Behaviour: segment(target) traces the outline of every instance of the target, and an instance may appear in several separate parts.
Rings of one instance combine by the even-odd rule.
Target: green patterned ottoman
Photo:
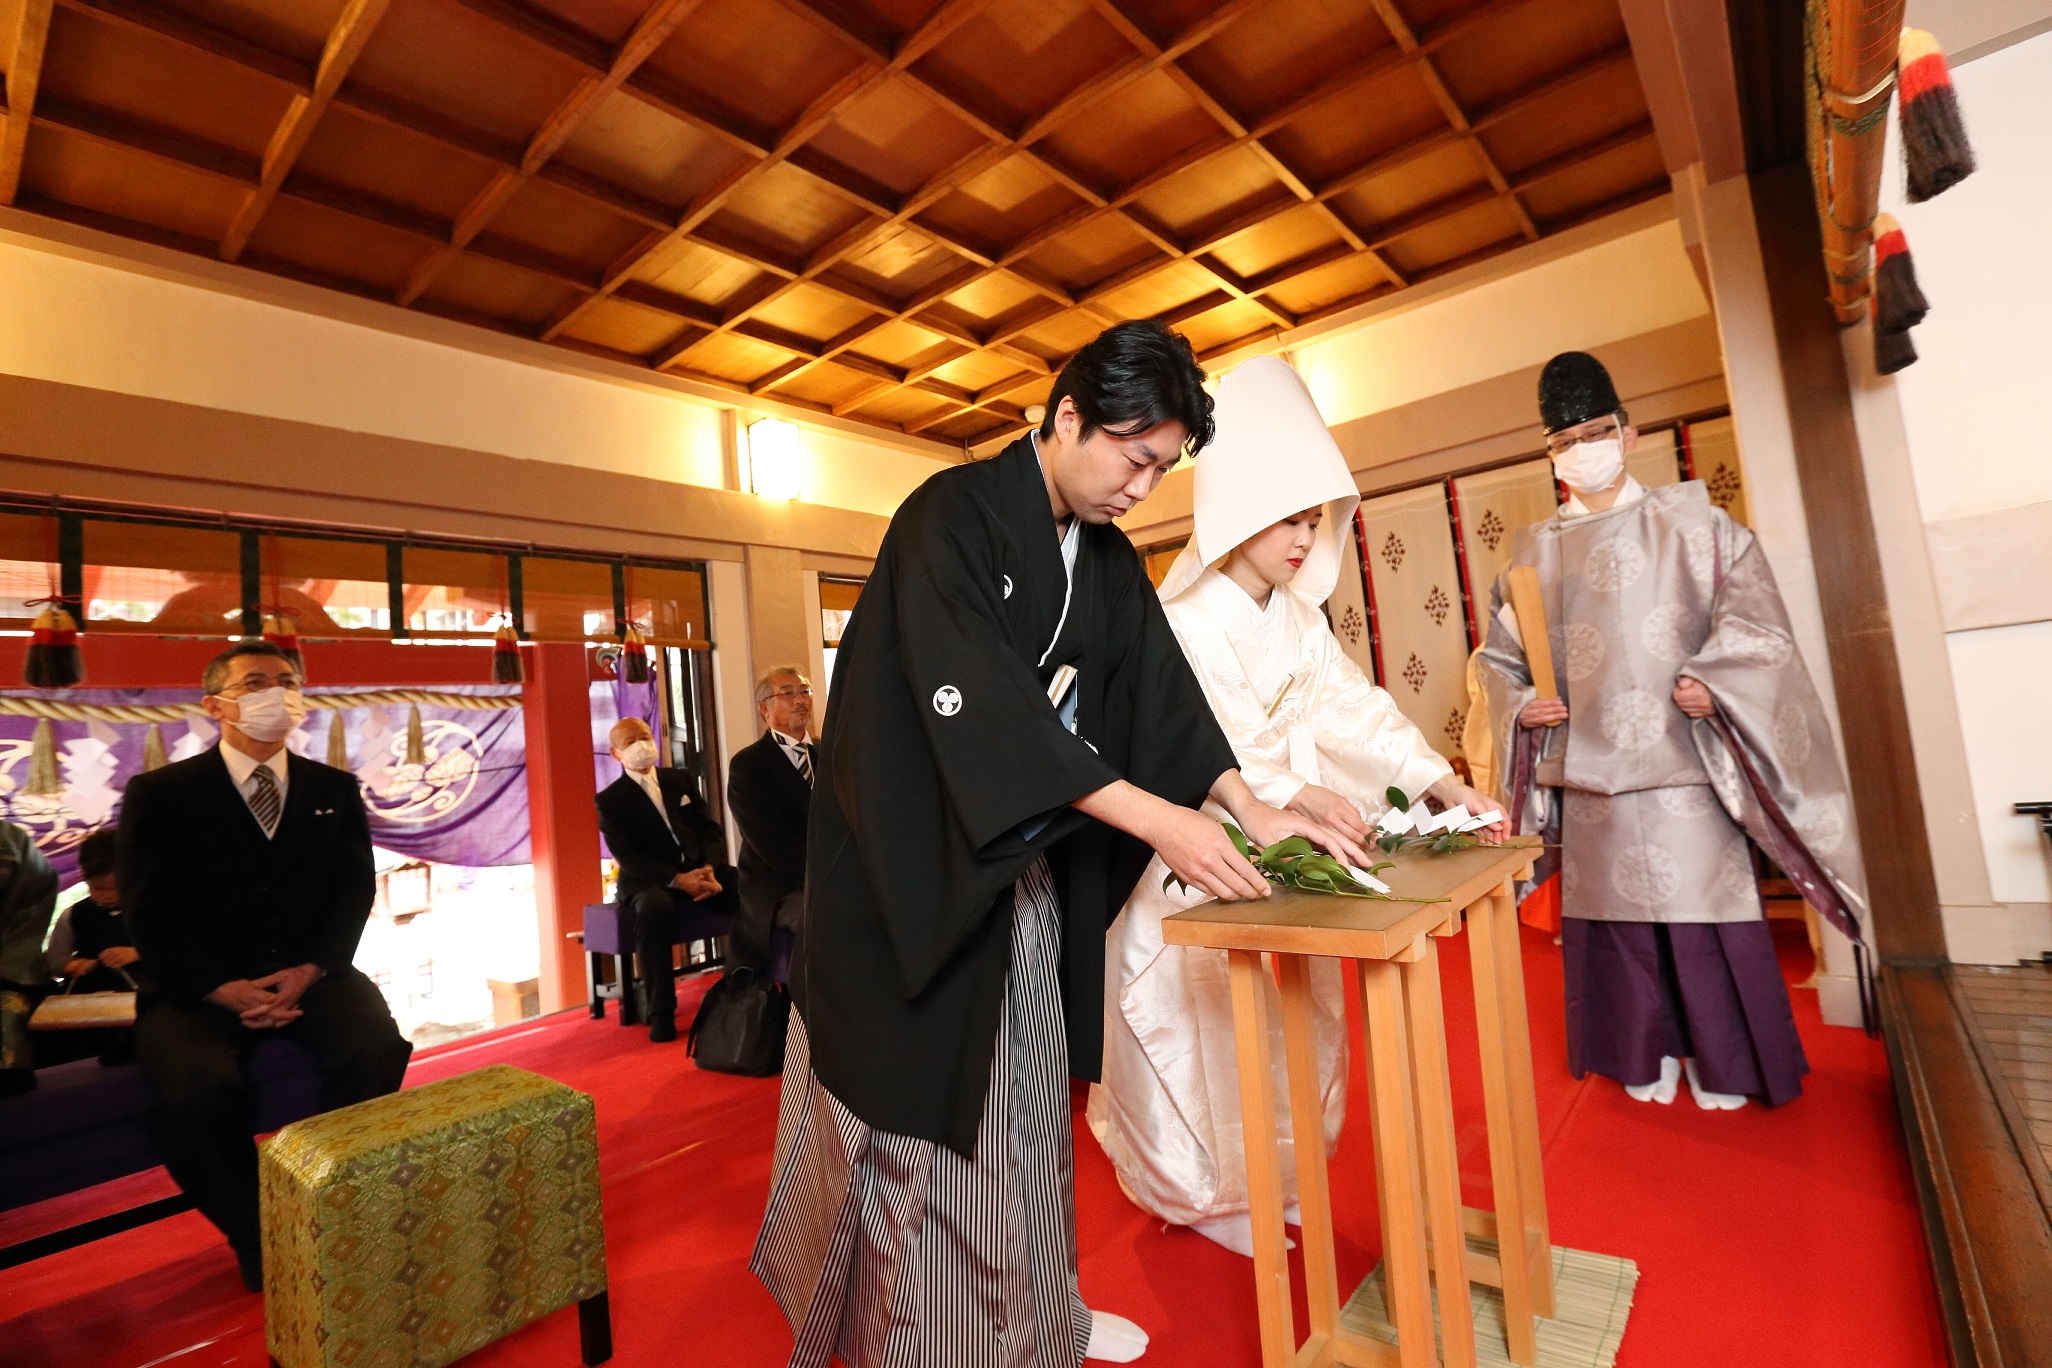
[[[310,1118],[281,1129],[261,1150],[260,1176],[268,1351],[281,1368],[437,1368],[572,1302],[579,1303],[584,1363],[599,1364],[612,1355],[593,1098],[557,1082],[500,1064]]]

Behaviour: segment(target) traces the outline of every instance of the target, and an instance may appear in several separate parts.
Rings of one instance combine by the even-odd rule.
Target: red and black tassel
[[[1945,191],[1975,171],[1975,159],[1967,137],[1949,70],[1934,36],[1920,29],[1903,29],[1898,52],[1900,131],[1907,172],[1908,201],[1918,204]]]
[[[653,677],[653,671],[648,657],[644,638],[638,627],[631,623],[626,626],[619,669],[621,678],[630,684],[647,684]]]
[[[1908,332],[1923,320],[1929,306],[1917,283],[1914,266],[1903,231],[1893,215],[1878,214],[1874,223],[1874,285],[1871,300],[1876,372],[1890,375],[1913,363],[1918,357]]]
[[[492,681],[497,684],[520,684],[525,682],[524,665],[520,654],[517,634],[510,622],[497,629],[493,645],[492,664]]]
[[[83,681],[84,674],[77,622],[61,601],[46,601],[33,623],[31,641],[26,653],[23,679],[29,686],[40,689],[60,689],[75,686]]]
[[[288,614],[281,612],[263,618],[262,640],[283,650],[293,668],[304,682],[306,674],[303,656],[297,631],[296,619]]]

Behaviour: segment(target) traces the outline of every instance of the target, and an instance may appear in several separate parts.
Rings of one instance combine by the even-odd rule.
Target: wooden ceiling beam
[[[599,75],[607,70],[613,54],[602,40],[571,26],[552,14],[520,0],[451,0],[457,5],[485,19],[501,30],[583,68],[586,75]]]
[[[34,122],[107,145],[245,187],[257,185],[261,169],[255,158],[168,130],[95,108],[46,99],[34,113]]]
[[[711,306],[642,281],[629,281],[614,291],[614,297],[624,302],[681,318],[704,327],[718,326],[721,311]]]
[[[1375,233],[1373,241],[1330,209],[1329,201],[1354,186],[1436,151],[1463,142],[1463,133],[1450,125],[1377,157],[1315,189],[1304,199],[1278,200],[1206,234],[1180,255],[1150,259],[1093,286],[1077,297],[1086,307],[1125,287],[1189,261],[1210,273],[1230,297],[1251,299],[1280,327],[1301,322],[1262,297],[1268,292],[1353,254],[1355,241],[1367,249],[1384,247],[1487,200],[1506,196],[1493,185],[1484,194],[1441,203]],[[1532,0],[1493,0],[1430,29],[1409,54],[1397,47],[1357,64],[1276,113],[1236,130],[1238,119],[1218,100],[1213,106],[1226,114],[1220,142],[1190,162],[1191,166],[1230,147],[1260,146],[1260,138],[1324,100],[1386,72],[1398,69]],[[1243,281],[1206,256],[1229,239],[1295,209],[1306,202],[1328,213],[1341,242]],[[1572,69],[1543,79],[1471,117],[1469,127],[1475,133],[1524,113],[1572,87],[1605,76],[1630,59],[1629,50],[1620,46],[1578,63]],[[1522,189],[1639,138],[1632,129],[1520,175],[1505,191]],[[999,258],[1007,264],[1064,232],[1100,215],[1085,209],[1035,233]],[[1372,252],[1393,289],[1410,281],[1376,251]],[[1117,7],[1111,0],[1092,0],[1100,12]],[[1354,298],[1353,302],[1385,292],[1378,287]],[[1167,312],[1187,319],[1186,305]],[[1168,174],[1178,174],[1189,166],[1175,166]]]
[[[837,417],[846,417],[873,400],[898,389],[899,385],[891,380],[880,380],[859,390],[833,405],[832,412]]]
[[[316,71],[312,91],[293,95],[263,155],[259,185],[248,192],[219,245],[219,256],[230,263],[239,257],[346,77],[389,7],[390,0],[348,0],[328,35]]]
[[[596,294],[559,311],[539,332],[539,340],[550,341],[562,333],[594,300],[612,292],[642,268],[660,258],[692,235],[737,193],[770,168],[779,165],[830,121],[837,105],[867,81],[874,72],[860,66],[825,91],[794,118],[760,160],[735,168],[701,192],[666,232],[654,232],[606,269]]]
[[[1090,0],[1095,10],[1120,22],[1130,41],[1153,48],[1153,55],[1186,96],[1215,121],[1226,136],[1249,147],[1284,187],[1301,203],[1314,204],[1316,213],[1348,246],[1365,255],[1392,283],[1403,284],[1403,279],[1393,266],[1371,249],[1357,231],[1332,206],[1318,201],[1310,184],[1278,152],[1267,146],[1224,100],[1176,61],[1177,52],[1156,46],[1138,21],[1127,17],[1117,0]],[[1277,321],[1292,327],[1294,319],[1257,295],[1248,294],[1234,281],[1213,269],[1195,246],[1182,254],[1211,273],[1232,292],[1264,309]]]
[[[247,190],[261,185],[261,162],[233,150],[99,109],[44,100],[35,117],[36,123],[88,138],[109,147],[211,177]],[[296,172],[278,192],[281,197],[303,202],[431,244],[447,241],[450,225],[430,214]],[[596,288],[594,281],[574,266],[525,245],[489,239],[474,248],[474,254],[588,294]],[[377,296],[376,289],[365,282],[354,282],[349,292]]]
[[[1536,240],[1539,235],[1536,225],[1513,191],[1507,178],[1494,157],[1473,130],[1467,115],[1451,92],[1429,54],[1419,54],[1413,65],[1452,128],[1467,144],[1480,164],[1490,184],[1511,210],[1527,240]],[[1418,37],[1394,0],[1368,0],[1397,46],[1408,54],[1419,53]]]
[[[5,80],[6,109],[4,123],[0,123],[0,204],[12,204],[18,193],[28,134],[34,118],[53,7],[52,0],[20,0],[11,37],[12,58]]]
[[[441,272],[575,133],[590,115],[668,40],[674,29],[704,0],[654,0],[610,57],[603,74],[587,72],[544,121],[528,143],[518,169],[499,171],[458,216],[450,242],[431,251],[413,268],[395,299],[402,307],[410,305],[430,288]],[[524,14],[524,8],[503,0],[461,0],[467,4],[486,4]]]
[[[145,33],[215,57],[278,82],[296,94],[311,95],[317,78],[317,66],[275,51],[209,21],[149,0],[58,0],[66,8],[110,24]]]
[[[858,30],[857,22],[827,6],[824,0],[784,0],[788,7],[822,31],[846,43],[865,61],[878,64],[884,74],[901,71],[932,44],[921,41],[936,24],[958,25],[982,6],[972,0],[942,7],[920,32],[893,51],[884,37]],[[1021,138],[928,80],[906,72],[907,78],[923,93],[995,143],[1000,156],[1022,155],[1086,202],[1087,211],[1108,209],[1110,201],[1098,190],[1051,159],[1021,145]],[[1017,253],[1001,265],[965,243],[948,241],[945,235],[917,224],[920,230],[967,258],[1007,272],[1064,309],[1082,303],[1033,273],[1016,269]],[[1205,41],[1254,5],[1254,0],[1232,0],[1186,28],[1167,48],[1154,47],[1175,57]],[[878,235],[908,220],[924,204],[908,204],[866,234],[854,233],[846,243],[831,245],[818,264],[820,270],[857,251]],[[1181,245],[1145,217],[1122,206],[1116,211],[1159,250],[1180,257],[1188,256]],[[1146,74],[1138,68],[1123,72],[1121,81],[1103,83],[1099,95]],[[1255,299],[1255,304],[1286,324],[1290,316],[1266,301]],[[929,329],[962,340],[964,335],[942,321]],[[888,314],[871,321],[870,333],[904,316]],[[1043,365],[1030,353],[1014,353],[1014,359],[1024,358]],[[1047,130],[1057,126],[1058,120],[1044,124]]]

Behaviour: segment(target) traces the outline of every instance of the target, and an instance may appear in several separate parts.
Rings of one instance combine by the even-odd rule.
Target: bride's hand
[[[1302,836],[1321,849],[1350,864],[1364,868],[1372,862],[1363,844],[1331,826],[1308,819],[1296,813],[1274,808],[1257,802],[1246,806],[1236,815],[1241,830],[1255,845],[1265,848],[1292,836]]]
[[[1358,841],[1367,840],[1369,827],[1353,804],[1336,792],[1316,784],[1306,783],[1286,806],[1287,810]]]

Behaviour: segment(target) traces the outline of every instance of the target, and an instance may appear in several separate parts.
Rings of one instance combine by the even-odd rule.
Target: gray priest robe
[[[1589,514],[1577,504],[1517,534],[1509,564],[1537,568],[1558,684],[1571,712],[1561,727],[1520,729],[1515,717],[1535,694],[1516,617],[1508,606],[1507,569],[1493,590],[1487,641],[1475,664],[1497,757],[1497,776],[1517,829],[1559,840],[1571,1065],[1642,1085],[1658,1077],[1660,1056],[1695,1057],[1707,1089],[1784,1100],[1799,1093],[1804,1063],[1758,895],[1748,836],[1786,869],[1809,903],[1857,942],[1865,889],[1848,788],[1819,698],[1802,661],[1765,556],[1752,533],[1711,504],[1703,484],[1692,481],[1647,492],[1632,483],[1612,509]],[[1692,722],[1671,699],[1679,676],[1701,680],[1716,703],[1712,717]]]
[[[1069,804],[1119,779],[1192,807],[1236,761],[1170,629],[1138,555],[1117,527],[1076,523],[1058,533],[1034,444],[1023,438],[990,461],[956,467],[927,480],[895,515],[840,645],[816,772],[808,839],[807,903],[793,958],[791,1025],[770,1201],[752,1265],[781,1302],[798,1340],[792,1364],[933,1365],[949,1368],[1078,1362],[1090,1329],[1076,1286],[1068,1074],[1095,1080],[1102,1054],[1105,931],[1151,856],[1145,845],[1075,811]]]

